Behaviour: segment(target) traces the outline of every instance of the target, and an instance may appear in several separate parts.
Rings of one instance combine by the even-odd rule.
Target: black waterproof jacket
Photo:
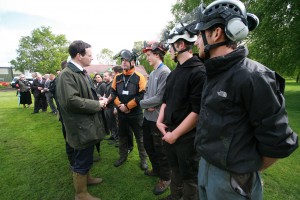
[[[298,141],[297,136],[291,129],[288,124],[287,114],[285,108],[285,100],[283,96],[284,80],[277,74],[261,64],[247,58],[248,51],[245,47],[241,47],[236,50],[224,56],[210,59],[205,62],[208,77],[203,92],[201,109],[195,142],[196,148],[202,157],[210,163],[222,169],[237,173],[247,173],[256,171],[260,169],[262,165],[262,156],[277,158],[288,157],[298,146]]]
[[[173,71],[169,75],[166,81],[166,89],[164,94],[163,101],[166,105],[164,112],[164,122],[168,127],[169,131],[172,131],[177,128],[184,119],[192,112],[199,114],[200,110],[201,98],[203,86],[206,78],[205,68],[202,61],[200,61],[198,57],[194,56],[186,61],[181,65],[179,63]],[[196,132],[196,128],[180,137],[177,142],[185,141],[189,139],[194,139]]]

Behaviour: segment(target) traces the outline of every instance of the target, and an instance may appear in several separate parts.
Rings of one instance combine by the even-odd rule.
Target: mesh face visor
[[[133,56],[131,52],[128,50],[124,49],[122,50],[113,57],[113,59],[118,59],[116,58],[120,57],[122,61],[124,59],[128,61],[129,61],[133,60]]]

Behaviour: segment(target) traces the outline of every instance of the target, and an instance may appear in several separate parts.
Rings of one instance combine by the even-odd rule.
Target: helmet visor
[[[130,51],[129,51],[125,49],[122,50],[113,57],[113,59],[118,59],[116,58],[121,57],[121,60],[124,59],[128,61],[131,61],[133,57]]]

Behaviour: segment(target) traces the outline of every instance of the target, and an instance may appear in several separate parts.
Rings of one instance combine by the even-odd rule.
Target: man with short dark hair
[[[66,68],[62,71],[58,77],[57,88],[57,95],[60,107],[60,111],[63,119],[66,131],[66,138],[69,145],[74,148],[74,162],[71,168],[73,172],[73,182],[76,192],[75,199],[99,199],[90,195],[87,190],[87,184],[98,184],[102,182],[102,178],[92,178],[89,173],[93,163],[93,157],[94,145],[104,137],[104,129],[103,120],[99,112],[106,102],[99,100],[93,87],[92,82],[85,72],[84,67],[89,66],[92,60],[92,52],[91,45],[79,40],[78,40],[71,43],[69,47],[69,53],[71,57],[71,60]]]
[[[114,110],[115,106],[113,100],[111,96],[111,86],[113,78],[112,76],[112,72],[110,71],[105,71],[103,75],[103,78],[106,85],[105,88],[104,94],[104,98],[107,98],[108,100],[107,104],[105,108],[104,113],[109,133],[113,140],[112,143],[113,143],[118,140],[118,135],[116,118],[114,114]]]

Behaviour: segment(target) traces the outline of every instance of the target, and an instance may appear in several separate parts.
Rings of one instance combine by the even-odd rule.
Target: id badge
[[[122,93],[124,95],[129,95],[129,91],[123,90]]]

